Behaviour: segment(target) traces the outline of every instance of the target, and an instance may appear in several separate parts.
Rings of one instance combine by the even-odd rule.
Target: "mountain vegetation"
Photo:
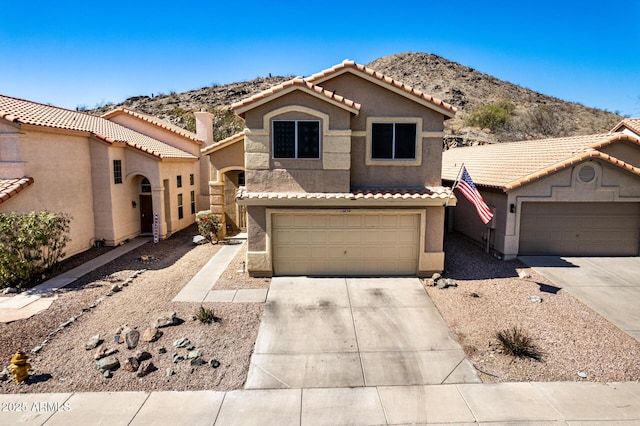
[[[445,148],[466,145],[585,134],[604,133],[612,129],[623,117],[618,114],[551,97],[511,83],[503,81],[474,69],[432,54],[420,53],[402,53],[383,57],[371,62],[367,66],[457,107],[458,112],[455,118],[446,121]],[[236,116],[230,108],[231,104],[291,78],[271,75],[253,80],[222,85],[215,85],[185,92],[132,97],[117,105],[105,105],[89,112],[101,114],[117,107],[125,107],[166,119],[191,131],[195,131],[194,111],[207,110],[214,114],[214,140],[221,140],[243,129],[243,120]]]

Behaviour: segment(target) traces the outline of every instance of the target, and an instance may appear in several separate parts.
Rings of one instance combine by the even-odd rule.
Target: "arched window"
[[[144,177],[141,182],[141,192],[144,193],[150,193],[151,191],[151,185],[149,180],[145,177]]]

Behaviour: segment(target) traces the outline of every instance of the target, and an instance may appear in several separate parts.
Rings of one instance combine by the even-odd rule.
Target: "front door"
[[[153,214],[152,197],[151,195],[141,194],[140,197],[140,211],[141,229],[141,233],[145,234],[149,234],[153,232]]]

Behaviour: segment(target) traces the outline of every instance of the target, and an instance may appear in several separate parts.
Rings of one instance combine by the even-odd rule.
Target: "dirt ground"
[[[193,226],[157,244],[148,243],[57,292],[57,298],[49,309],[28,319],[0,325],[0,370],[7,365],[15,350],[30,351],[72,317],[78,318],[54,335],[37,355],[31,355],[32,374],[24,384],[16,385],[11,380],[0,383],[0,393],[64,392],[87,391],[229,390],[243,388],[264,307],[263,303],[204,303],[203,307],[213,309],[220,322],[205,325],[192,319],[201,304],[170,301],[219,249],[220,245],[193,245],[192,238],[196,231]],[[467,239],[454,234],[447,236],[445,277],[456,279],[458,286],[441,289],[427,286],[427,291],[450,328],[452,336],[457,339],[485,382],[551,381],[635,381],[640,379],[640,343],[608,322],[564,291],[557,288],[520,262],[498,260]],[[521,327],[533,340],[543,354],[541,361],[514,358],[500,353],[494,333],[515,325]],[[182,324],[159,329],[164,333],[156,342],[141,342],[132,351],[113,341],[118,327],[136,328],[142,333],[161,313],[175,311]],[[244,247],[222,275],[214,289],[249,288],[267,288],[270,279],[248,277],[242,270],[245,252]],[[99,333],[106,347],[116,349],[121,366],[107,379],[95,367],[94,350],[84,350],[85,341]],[[138,350],[148,351],[157,370],[141,378],[121,367]],[[221,364],[215,369],[210,364],[192,366],[190,360],[173,363],[173,353],[187,357],[188,349],[172,347],[175,340],[187,337],[206,361],[217,360]],[[121,285],[137,271],[145,270],[119,291],[107,297],[114,283]],[[542,297],[542,303],[529,302],[529,295]],[[82,255],[67,263],[67,268],[82,261]],[[523,279],[517,275],[522,270],[530,276]],[[586,379],[579,377],[578,372],[586,374]],[[96,253],[86,253],[88,259]]]

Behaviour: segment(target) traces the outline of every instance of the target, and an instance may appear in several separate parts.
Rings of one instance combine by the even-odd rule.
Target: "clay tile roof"
[[[232,104],[232,109],[242,116],[246,111],[267,101],[273,97],[279,96],[297,88],[325,99],[334,103],[357,115],[360,109],[360,104],[336,94],[335,92],[328,91],[301,78],[295,78],[272,87],[248,98]]]
[[[390,86],[406,96],[422,102],[444,114],[449,117],[453,117],[457,113],[457,108],[435,97],[428,95],[401,82],[393,79],[363,65],[358,64],[351,60],[344,60],[342,63],[320,72],[313,75],[307,79],[308,82],[319,84],[336,75],[349,70],[376,81],[380,84]]]
[[[636,168],[597,150],[616,141],[624,140],[640,146],[640,139],[621,133],[604,134],[512,142],[451,149],[443,153],[442,179],[452,181],[456,179],[461,166],[464,164],[476,185],[497,188],[508,191],[560,170],[589,158],[598,158],[636,174]]]
[[[26,188],[34,183],[34,179],[30,177],[22,177],[24,178],[10,179],[0,179],[0,204],[6,201],[10,198],[13,197]]]
[[[246,187],[240,187],[236,198],[242,200],[439,200],[443,202],[447,200],[452,200],[451,205],[455,205],[455,198],[448,187],[395,188],[354,188],[348,193],[303,193],[281,192],[251,192],[247,191]]]
[[[168,158],[197,159],[193,155],[160,141],[100,117],[85,113],[0,95],[0,118],[19,124],[24,124],[89,133],[110,144],[119,142],[162,159]]]
[[[240,142],[244,142],[244,132],[240,132],[231,136],[201,149],[201,153],[204,155],[210,154],[223,148]]]
[[[122,113],[127,114],[144,121],[148,122],[177,134],[202,145],[202,141],[197,138],[196,134],[167,121],[151,115],[137,111],[121,107],[119,107],[102,115],[103,118],[108,119]]]
[[[640,135],[640,118],[625,118],[612,129],[612,132],[616,132],[620,130],[621,128],[625,127],[637,134]]]

